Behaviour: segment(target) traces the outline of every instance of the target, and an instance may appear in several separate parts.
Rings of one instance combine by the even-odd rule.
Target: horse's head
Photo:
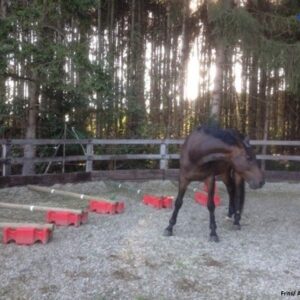
[[[247,137],[242,140],[239,146],[234,149],[231,157],[231,161],[236,172],[240,174],[245,180],[249,184],[250,188],[255,189],[261,188],[265,182],[263,173],[259,167],[257,162],[255,153],[253,149],[250,144],[249,138]]]

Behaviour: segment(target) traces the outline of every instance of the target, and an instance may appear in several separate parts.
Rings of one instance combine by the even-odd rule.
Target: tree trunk
[[[215,74],[213,91],[210,106],[210,122],[218,124],[220,122],[220,118],[221,104],[223,93],[224,88],[223,83],[225,67],[226,59],[226,46],[222,36],[216,36],[214,41],[215,43],[215,57],[216,55],[215,62],[216,72]],[[222,10],[229,10],[233,8],[234,0],[219,0],[219,4]]]
[[[247,97],[248,87],[247,89],[248,83],[248,66],[249,62],[248,53],[244,52],[243,54],[242,63],[242,76],[241,89],[240,104],[241,122],[241,126],[240,128],[243,133],[246,132],[246,128],[247,110]]]
[[[171,121],[172,109],[170,88],[171,86],[171,80],[170,76],[171,72],[170,67],[171,45],[171,35],[170,12],[170,6],[171,6],[170,2],[168,2],[167,7],[167,18],[165,28],[165,44],[164,63],[163,76],[164,80],[163,93],[164,118],[164,126],[165,130],[164,134],[165,138],[169,138],[171,131]]]
[[[6,96],[6,84],[5,86],[6,79],[4,76],[0,76],[0,106],[5,106]],[[0,0],[0,19],[3,20],[6,18],[6,0]],[[1,61],[5,62],[5,66],[7,63],[7,58],[3,55],[1,55],[0,58]],[[1,115],[0,120],[0,125],[4,127],[5,120]],[[5,135],[5,132],[1,133],[1,134]]]
[[[265,128],[264,123],[265,125],[266,111],[269,109],[266,95],[267,91],[266,92],[267,84],[267,72],[263,69],[261,69],[260,72],[259,93],[259,101],[257,104],[258,109],[257,110],[257,114],[256,125],[257,123],[256,130],[256,138],[260,138],[260,137],[264,136]]]
[[[102,59],[103,48],[102,23],[102,0],[98,0],[97,15],[97,31],[98,35],[97,56],[97,65],[100,67]],[[96,138],[100,138],[102,137],[103,127],[103,114],[102,110],[103,106],[103,100],[102,96],[100,92],[97,92],[96,108],[95,119],[96,117],[95,123],[96,121]]]
[[[147,16],[145,13],[144,0],[131,0],[131,7],[130,14],[131,12],[130,27],[130,40],[128,60],[128,75],[127,79],[128,83],[127,88],[128,114],[127,135],[131,137],[135,136],[136,137],[141,136],[142,132],[141,130],[145,119],[145,108],[144,85],[144,78],[145,66],[144,62],[145,42],[145,29]]]
[[[36,137],[37,120],[38,110],[39,85],[37,81],[37,77],[36,73],[31,77],[35,80],[30,82],[29,87],[29,97],[28,116],[26,128],[25,139],[35,139]],[[34,164],[31,160],[36,156],[36,147],[30,144],[24,145],[24,159],[25,159],[22,170],[22,175],[30,175],[35,174]]]
[[[189,55],[189,49],[190,49],[187,29],[187,23],[190,12],[189,9],[189,0],[184,0],[183,15],[181,32],[182,38],[181,60],[180,73],[178,78],[179,82],[179,111],[178,130],[177,135],[180,136],[182,135],[182,131],[184,127],[185,105],[184,106],[185,98],[184,100],[185,94],[184,96],[185,81],[188,61]]]
[[[0,18],[2,19],[6,18],[7,6],[7,0],[0,0]]]
[[[271,90],[271,85],[269,80],[267,87],[267,83],[266,81],[265,96],[265,108],[264,121],[263,136],[263,140],[267,140],[269,135],[269,126],[270,112],[270,108],[272,104],[271,99],[272,99]],[[261,168],[264,172],[266,169],[266,161],[264,160],[262,160],[261,164]],[[267,152],[267,147],[265,144],[262,148],[262,153],[264,156]],[[267,82],[267,78],[270,77],[270,73],[269,71],[267,75],[265,71],[264,74],[265,76],[266,74],[266,80]]]
[[[225,51],[225,47],[222,42],[223,41],[218,41],[216,47],[216,58],[215,62],[216,68],[216,72],[214,80],[214,85],[211,102],[210,119],[211,122],[215,123],[219,123],[220,117],[220,113],[221,103],[223,92],[223,77],[225,58],[226,60]]]
[[[249,134],[251,138],[256,138],[257,120],[257,108],[258,88],[258,60],[255,54],[253,54],[251,68],[250,78],[249,97],[249,110],[248,114],[249,122]]]

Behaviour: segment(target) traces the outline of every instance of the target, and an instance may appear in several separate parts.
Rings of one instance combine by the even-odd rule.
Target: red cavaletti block
[[[161,209],[163,207],[163,203],[161,198],[151,195],[146,194],[146,195],[143,196],[143,202],[144,204],[152,206],[156,208]]]
[[[48,211],[45,216],[47,224],[48,223],[53,223],[57,225],[66,226],[73,225],[77,227],[78,226],[87,222],[88,218],[88,212],[84,212],[80,214],[75,213],[71,212],[61,211]]]
[[[106,200],[101,201],[97,200],[90,200],[89,203],[89,210],[92,212],[104,214],[115,214],[124,212],[125,206],[124,202],[113,202],[115,203],[109,202],[104,201]]]
[[[207,193],[203,192],[195,192],[194,197],[195,201],[200,204],[204,206],[207,206],[208,197]],[[219,195],[215,195],[214,198],[214,202],[216,207],[218,207],[220,204],[220,197]]]
[[[125,208],[125,203],[123,202],[117,202],[116,207],[116,213],[120,213],[124,212]]]
[[[152,206],[159,209],[164,208],[171,208],[173,204],[173,197],[167,196],[158,197],[153,195],[152,195],[147,194],[143,196],[143,202],[144,204]]]
[[[164,196],[163,198],[162,196],[163,206],[165,208],[172,208],[173,204],[173,197],[169,196]]]
[[[19,245],[31,245],[38,241],[39,241],[44,244],[46,244],[52,236],[52,232],[50,229],[46,228],[41,229],[33,227],[24,227],[16,228],[4,227],[3,230],[3,243],[6,244],[12,241]]]

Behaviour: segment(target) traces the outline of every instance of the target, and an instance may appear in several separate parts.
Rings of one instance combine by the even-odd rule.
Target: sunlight
[[[216,67],[214,62],[215,56],[215,50],[212,51],[212,62],[209,69],[208,74],[204,75],[204,77],[200,77],[200,74],[203,74],[202,68],[200,61],[199,53],[201,53],[201,47],[197,46],[197,40],[193,44],[187,67],[185,91],[185,98],[189,101],[193,101],[197,99],[199,95],[199,86],[203,81],[208,80],[207,76],[209,75],[209,91],[212,91],[214,86],[214,80],[216,72]],[[234,75],[234,87],[237,93],[241,93],[242,87],[242,67],[240,59],[242,55],[239,51],[236,55],[235,62],[233,63]]]
[[[185,92],[186,97],[189,101],[193,101],[194,100],[198,97],[199,89],[199,74],[200,66],[199,59],[197,51],[196,52],[197,48],[195,45],[197,43],[194,43],[194,44],[188,64],[187,73],[186,83]]]
[[[198,98],[199,94],[199,87],[202,82],[206,80],[210,80],[209,85],[209,91],[213,91],[213,83],[216,71],[216,68],[214,63],[211,64],[208,74],[204,75],[204,77],[200,77],[200,74],[203,74],[202,70],[203,68],[200,63],[200,59],[199,54],[201,52],[201,48],[197,47],[198,40],[193,43],[187,69],[185,91],[185,96],[188,101],[194,101]],[[214,50],[212,53],[213,60],[214,58]],[[209,74],[209,79],[207,78]]]
[[[198,0],[191,0],[190,4],[190,8],[191,12],[197,11],[196,10],[198,6]]]

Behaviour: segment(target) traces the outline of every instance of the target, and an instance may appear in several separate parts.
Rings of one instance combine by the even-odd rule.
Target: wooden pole
[[[167,147],[168,147],[166,143],[162,143],[160,146],[160,153],[161,157],[160,164],[160,168],[161,170],[165,170],[168,169],[168,160],[166,159],[167,153]]]
[[[32,185],[27,185],[28,189],[39,192],[42,192],[66,196],[79,199],[90,200],[103,201],[111,203],[115,203],[114,201],[101,199],[98,197],[93,196],[89,195],[82,194],[76,193],[60,190],[44,187]]]
[[[86,172],[92,172],[93,170],[93,162],[92,158],[94,153],[93,146],[93,144],[91,143],[86,145],[86,152],[85,154],[87,155],[86,166]]]
[[[65,166],[66,150],[66,145],[65,140],[66,142],[67,129],[67,125],[65,121],[64,128],[64,132],[63,141],[64,139],[63,148],[63,156],[62,169],[62,173],[65,173]]]
[[[30,223],[24,223],[6,222],[0,222],[0,228],[9,227],[13,228],[26,227],[34,227],[40,229],[47,229],[54,230],[55,226],[54,224],[48,224]]]
[[[2,160],[3,158],[2,174],[3,176],[7,176],[11,175],[11,163],[9,159],[10,159],[11,155],[11,144],[10,140],[7,140],[7,143],[2,145]]]
[[[52,163],[52,161],[49,161],[49,162],[44,172],[44,174],[47,174],[49,170]],[[61,145],[57,145],[55,151],[55,152],[52,157],[55,157],[56,156]]]
[[[72,209],[55,207],[38,206],[34,205],[17,204],[13,203],[6,203],[0,202],[0,208],[4,208],[19,209],[34,211],[61,211],[79,214],[83,214],[83,210]]]

